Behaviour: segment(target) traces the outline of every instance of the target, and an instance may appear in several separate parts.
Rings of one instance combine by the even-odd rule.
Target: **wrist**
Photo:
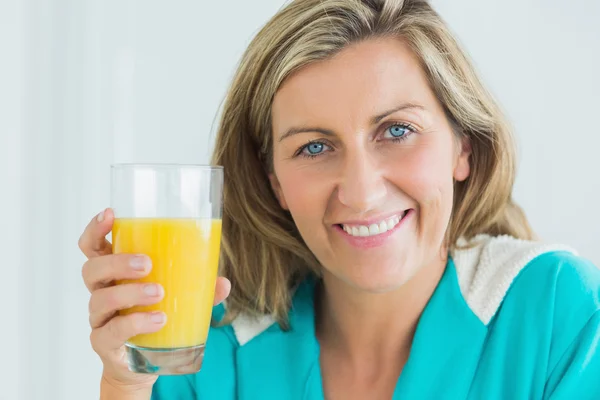
[[[100,400],[149,400],[152,393],[152,383],[123,384],[104,375],[102,377],[100,391]]]

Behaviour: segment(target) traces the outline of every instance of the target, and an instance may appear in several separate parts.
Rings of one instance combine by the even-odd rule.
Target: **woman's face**
[[[305,67],[286,80],[275,96],[272,113],[274,168],[271,181],[282,207],[290,212],[305,242],[324,267],[324,273],[356,288],[373,292],[394,290],[412,277],[423,266],[440,260],[440,255],[453,204],[453,180],[465,180],[469,174],[469,144],[457,139],[416,58],[405,44],[395,38],[363,41],[345,49],[333,58]]]

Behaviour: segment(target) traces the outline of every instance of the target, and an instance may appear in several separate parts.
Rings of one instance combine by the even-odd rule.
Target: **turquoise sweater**
[[[565,251],[553,251],[535,255],[511,274],[511,266],[501,265],[488,271],[469,268],[465,257],[450,258],[442,278],[419,320],[408,360],[397,382],[393,399],[412,400],[435,399],[514,400],[521,399],[584,400],[600,400],[600,270],[585,260]],[[202,370],[196,375],[159,377],[153,389],[152,400],[237,400],[324,399],[319,362],[319,345],[314,333],[314,281],[307,281],[296,290],[290,315],[291,332],[283,332],[276,323],[264,324],[250,334],[236,331],[236,325],[210,329]],[[473,265],[482,264],[486,249],[475,251],[469,258],[478,260]],[[462,258],[467,270],[462,275],[454,262]],[[214,309],[217,316],[223,315],[223,307]],[[501,281],[509,279],[504,290]]]

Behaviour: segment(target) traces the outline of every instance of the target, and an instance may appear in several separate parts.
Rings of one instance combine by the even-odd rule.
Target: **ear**
[[[270,173],[269,175],[269,179],[271,184],[271,186],[276,196],[281,207],[285,210],[289,210],[282,191],[281,186],[277,178],[274,173]]]
[[[460,147],[459,148],[460,152],[456,161],[453,176],[456,181],[464,181],[469,177],[470,173],[470,156],[472,152],[471,144],[469,138],[465,136],[466,137],[461,138],[459,143]]]

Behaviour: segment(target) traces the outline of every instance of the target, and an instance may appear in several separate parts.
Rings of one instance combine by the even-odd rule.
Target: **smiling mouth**
[[[337,226],[344,230],[349,235],[355,237],[367,237],[380,235],[393,229],[404,219],[410,210],[410,209],[404,211],[400,214],[387,219],[372,223],[368,225],[346,224],[337,224]]]

